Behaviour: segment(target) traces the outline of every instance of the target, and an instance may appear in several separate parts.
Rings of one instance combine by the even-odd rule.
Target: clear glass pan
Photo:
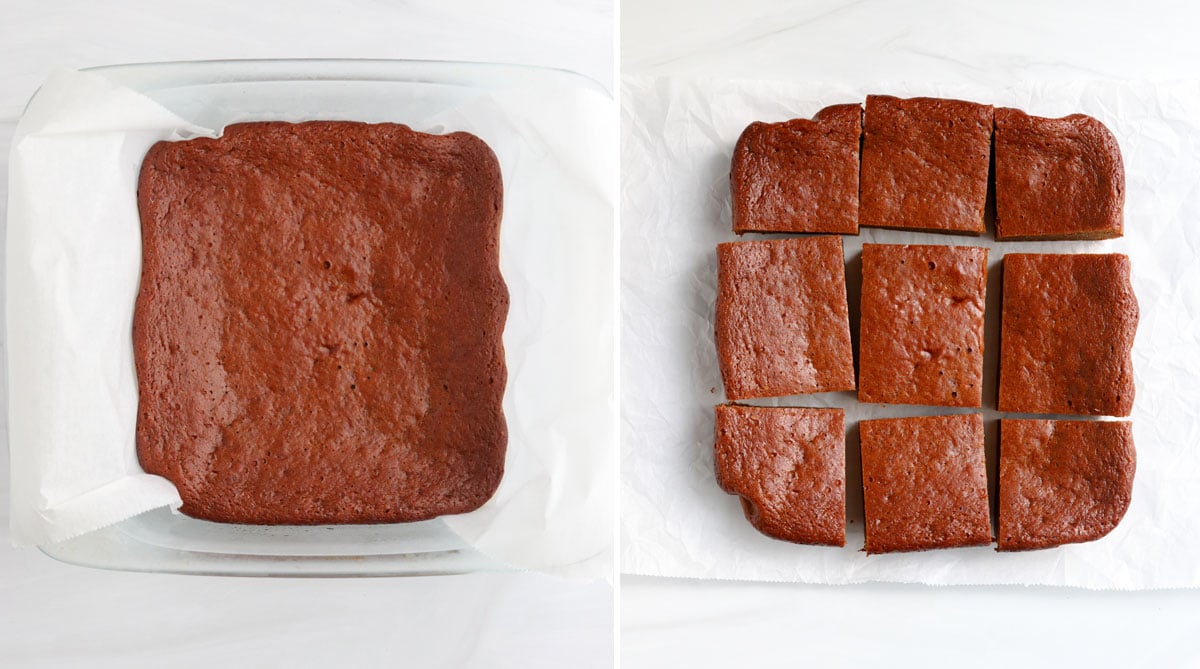
[[[234,121],[340,119],[376,122],[423,118],[486,92],[533,84],[588,88],[606,94],[596,82],[571,72],[509,65],[421,61],[326,60],[253,60],[164,63],[109,66],[90,70],[148,96],[183,117],[208,127],[222,127]],[[506,569],[468,546],[439,520],[402,524],[322,526],[257,526],[210,523],[160,508],[80,537],[41,548],[49,556],[73,564],[121,570],[198,574],[265,576],[366,576],[443,574]]]

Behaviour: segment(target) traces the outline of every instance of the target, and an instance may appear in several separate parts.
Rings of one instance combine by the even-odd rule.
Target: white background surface
[[[105,572],[60,564],[36,551],[11,549],[7,533],[8,476],[6,430],[0,477],[0,655],[0,666],[86,666],[90,667],[221,666],[603,667],[612,665],[612,588],[604,582],[583,584],[529,574],[486,574],[436,578],[325,580],[211,578]],[[413,2],[388,4],[363,0],[333,4],[304,0],[285,3],[186,2],[60,3],[0,1],[0,201],[6,200],[8,152],[15,124],[26,101],[54,64],[73,68],[126,62],[228,58],[347,57],[488,60],[571,68],[612,87],[611,4],[597,1],[523,3],[519,8],[488,2]]]
[[[865,666],[874,660],[894,666],[1200,666],[1200,591],[1113,593],[1044,588],[894,586],[877,584],[841,587],[689,581],[626,576],[621,580],[622,667],[843,666]],[[700,7],[684,0],[659,0],[625,4],[622,15],[622,73],[675,74],[856,83],[930,81],[1008,86],[1023,81],[1105,79],[1168,81],[1200,77],[1200,44],[1192,36],[1200,11],[1186,3],[1036,2],[812,2],[800,7],[783,1],[751,0]]]

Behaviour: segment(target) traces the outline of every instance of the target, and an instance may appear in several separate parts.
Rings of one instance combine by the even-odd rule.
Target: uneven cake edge
[[[1100,528],[1085,535],[1064,540],[1045,538],[1038,539],[1028,538],[1008,540],[1003,532],[1005,515],[1004,510],[1004,454],[1003,450],[1005,426],[1018,427],[1025,427],[1029,424],[1084,423],[1101,422],[1075,419],[1001,419],[1000,424],[1001,435],[1000,446],[1000,464],[998,481],[1000,488],[998,508],[997,551],[1009,553],[1042,550],[1083,543],[1089,543],[1104,538],[1117,528],[1124,519],[1132,502],[1132,488],[1136,477],[1137,453],[1133,438],[1131,421],[1111,421],[1121,426],[1122,433],[1119,438],[1129,457],[1130,466],[1127,477],[1123,477],[1122,496],[1119,508],[1109,526]]]
[[[864,103],[846,103],[827,106],[819,110],[809,119],[797,118],[773,123],[755,121],[746,126],[736,140],[730,163],[729,181],[732,207],[731,215],[732,231],[739,237],[747,233],[767,234],[778,233],[831,234],[855,236],[859,234],[859,207],[861,196],[861,157]],[[742,182],[746,179],[742,157],[749,151],[746,147],[753,137],[776,127],[797,123],[814,129],[831,120],[839,113],[847,112],[852,108],[857,109],[859,117],[858,124],[858,146],[856,151],[855,192],[855,213],[852,221],[847,221],[845,225],[798,224],[769,226],[761,225],[757,217],[748,214],[748,206],[741,205]]]
[[[1108,126],[1097,118],[1086,114],[1072,114],[1060,117],[1046,117],[1030,114],[1021,109],[1009,107],[996,107],[994,114],[993,145],[992,155],[994,167],[999,150],[995,143],[1003,125],[1021,126],[1018,133],[1039,123],[1062,123],[1073,124],[1098,142],[1111,162],[1111,185],[1116,194],[1108,211],[1109,224],[1102,227],[1076,230],[1036,233],[1004,234],[1005,223],[1000,213],[999,193],[996,194],[995,237],[996,241],[1096,241],[1124,237],[1124,206],[1126,198],[1126,179],[1123,155],[1118,141]]]
[[[722,491],[738,498],[745,519],[760,533],[770,538],[795,544],[825,547],[844,547],[846,543],[846,526],[847,494],[845,460],[845,446],[842,447],[842,486],[840,524],[834,528],[822,528],[816,531],[800,533],[790,533],[777,528],[776,524],[764,522],[758,503],[741,492],[740,487],[726,478],[726,473],[719,466],[722,415],[737,413],[737,409],[748,409],[756,411],[795,411],[832,416],[840,428],[836,438],[845,441],[845,410],[837,407],[759,407],[731,402],[714,406],[714,453],[718,455],[714,468],[716,482]]]
[[[966,236],[980,237],[986,234],[986,225],[982,224],[978,229],[972,228],[938,228],[895,225],[879,225],[863,223],[860,222],[860,228],[882,229],[912,232],[919,232]]]

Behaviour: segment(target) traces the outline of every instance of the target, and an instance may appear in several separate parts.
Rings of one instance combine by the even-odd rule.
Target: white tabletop
[[[161,666],[456,666],[605,667],[613,665],[613,589],[605,582],[575,583],[533,574],[484,574],[452,577],[310,580],[171,576],[108,572],[59,564],[35,550],[11,548],[8,533],[7,415],[0,418],[4,450],[0,459],[0,666],[156,667]],[[479,60],[561,67],[581,72],[612,88],[612,4],[592,1],[524,3],[519,10],[506,3],[424,1],[388,4],[366,0],[330,3],[303,0],[288,2],[56,2],[0,0],[0,202],[7,199],[7,161],[13,130],[25,103],[53,66],[80,67],[131,62],[234,58],[332,57]]]
[[[944,588],[874,584],[848,587],[690,581],[626,576],[621,581],[621,651],[623,667],[865,666],[873,660],[892,666],[1200,666],[1200,594],[1196,590],[1120,593],[1043,588],[958,587]],[[699,4],[682,0],[656,0],[625,4],[621,14],[622,74],[682,74],[718,77],[809,80],[863,84],[926,81],[1004,86],[1023,81],[1064,81],[1080,79],[1167,80],[1194,79],[1200,71],[1200,42],[1193,37],[1200,10],[1182,3],[1048,2],[856,2],[820,1],[805,3],[765,0]]]

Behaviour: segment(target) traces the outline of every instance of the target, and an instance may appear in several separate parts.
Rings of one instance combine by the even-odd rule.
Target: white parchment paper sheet
[[[140,268],[140,231],[136,206],[136,180],[143,154],[156,141],[218,132],[191,124],[146,97],[90,73],[58,71],[44,85],[19,125],[12,152],[7,276],[13,538],[20,544],[45,544],[83,534],[150,509],[181,504],[173,484],[140,471],[133,446],[137,396],[129,328]],[[506,194],[500,261],[513,298],[504,336],[509,376],[504,402],[510,437],[505,476],[495,497],[474,513],[445,518],[447,525],[479,550],[512,566],[589,576],[606,575],[611,564],[612,257],[612,101],[590,90],[535,85],[486,93],[427,119],[395,119],[422,131],[472,131],[493,146],[501,162]]]
[[[1200,312],[1200,84],[1153,85],[1104,82],[997,89],[966,85],[900,84],[873,88],[813,83],[629,77],[622,84],[621,439],[621,567],[628,574],[840,584],[881,580],[935,584],[1036,584],[1128,589],[1200,586]],[[1021,108],[1035,115],[1054,117],[1079,112],[1095,115],[1112,129],[1122,148],[1127,176],[1126,237],[1105,242],[995,243],[990,234],[979,238],[869,229],[844,238],[852,327],[856,331],[862,242],[978,245],[990,248],[984,405],[992,495],[995,491],[997,417],[994,407],[1001,257],[1010,252],[1122,252],[1131,256],[1141,318],[1134,348],[1137,395],[1132,419],[1139,459],[1132,504],[1123,522],[1103,540],[1036,552],[1002,554],[989,547],[871,556],[864,554],[857,422],[867,418],[964,412],[947,408],[857,405],[854,393],[830,393],[756,402],[763,405],[838,406],[847,410],[848,540],[843,549],[793,545],[762,536],[744,519],[737,499],[718,489],[712,470],[713,406],[724,401],[712,334],[716,276],[715,244],[732,240],[728,179],[730,155],[738,135],[749,122],[808,117],[826,105],[863,101],[868,93],[952,97]]]

